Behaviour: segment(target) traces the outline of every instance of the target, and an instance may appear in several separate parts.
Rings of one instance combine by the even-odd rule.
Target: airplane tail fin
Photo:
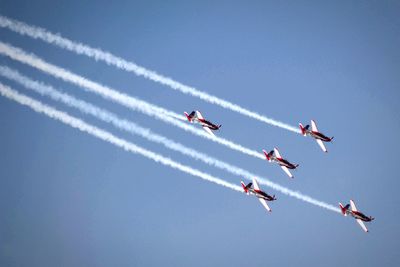
[[[303,126],[300,122],[299,125],[299,126],[301,130],[302,135],[305,136],[306,136],[306,128],[304,127]]]
[[[189,122],[192,122],[192,119],[187,112],[184,112],[185,115]]]
[[[269,155],[263,148],[263,152],[266,157],[266,158],[269,162],[270,158]]]
[[[343,204],[339,202],[339,204],[341,211],[344,216],[347,216],[346,212],[346,208],[342,205]]]
[[[248,185],[247,187],[243,181],[241,181],[241,184],[245,193],[248,194],[249,194],[248,191]]]
[[[264,155],[265,155],[267,160],[270,161],[271,159],[271,157],[273,153],[273,151],[270,151],[268,154],[267,151],[263,150]]]

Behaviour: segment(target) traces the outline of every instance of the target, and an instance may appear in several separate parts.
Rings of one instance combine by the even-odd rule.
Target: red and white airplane
[[[311,120],[311,130],[309,130],[309,125],[307,125],[304,127],[300,122],[299,124],[302,134],[305,136],[309,135],[316,139],[317,142],[321,148],[324,152],[327,152],[327,150],[323,142],[331,142],[334,137],[332,137],[330,138],[319,132],[317,128],[316,124],[314,120]]]
[[[215,136],[213,132],[211,130],[215,131],[220,129],[221,125],[216,125],[204,119],[204,118],[200,112],[201,111],[193,111],[189,114],[186,112],[184,112],[184,113],[187,118],[189,122],[196,122],[200,123],[204,130],[208,133],[213,136]]]
[[[374,220],[374,218],[370,216],[368,217],[362,213],[358,211],[353,200],[350,200],[350,204],[348,204],[345,206],[342,205],[342,203],[339,203],[339,205],[343,215],[345,216],[349,215],[355,218],[358,223],[366,233],[368,230],[363,222],[369,222],[373,220]],[[348,208],[352,207],[351,208],[351,209]]]
[[[263,150],[264,155],[265,153],[266,159],[270,162],[274,162],[280,165],[281,167],[289,177],[293,178],[294,176],[290,173],[289,169],[294,169],[298,167],[300,165],[296,164],[293,164],[288,161],[285,159],[283,159],[279,152],[277,148],[274,148],[274,150],[271,150],[268,154],[267,151]]]
[[[275,195],[271,196],[266,193],[260,189],[259,185],[256,179],[253,178],[253,182],[246,185],[245,184],[242,180],[241,182],[242,186],[246,194],[249,195],[250,193],[255,195],[259,200],[264,207],[270,212],[272,211],[269,206],[268,206],[266,201],[272,201],[276,200]]]

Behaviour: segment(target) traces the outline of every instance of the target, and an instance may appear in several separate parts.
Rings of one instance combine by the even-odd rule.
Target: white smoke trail
[[[173,89],[199,98],[207,102],[218,105],[224,108],[237,112],[241,114],[268,124],[282,128],[296,133],[300,133],[299,129],[287,124],[267,117],[256,112],[251,111],[231,102],[222,99],[176,81],[171,78],[164,76],[140,66],[132,62],[127,61],[108,52],[102,51],[101,49],[93,48],[87,45],[64,38],[58,34],[54,34],[42,28],[28,25],[22,22],[18,21],[2,16],[0,16],[0,27],[7,28],[19,34],[28,36],[32,38],[41,40],[48,43],[81,55],[85,55],[98,61],[103,61],[107,64],[143,77],[167,86]]]
[[[106,131],[91,125],[66,113],[53,108],[29,97],[21,94],[10,88],[0,83],[0,93],[4,96],[30,108],[39,113],[42,113],[52,118],[79,130],[85,132],[102,140],[110,143],[132,153],[141,155],[156,162],[173,168],[208,181],[242,193],[241,187],[234,184],[232,184],[221,179],[179,163],[171,159],[138,146],[123,139],[117,137]]]
[[[256,178],[262,184],[282,193],[320,207],[334,211],[339,212],[338,208],[303,194],[289,189],[272,182],[267,179],[235,166],[212,157],[208,155],[187,147],[183,145],[158,134],[154,133],[150,130],[139,126],[133,122],[118,118],[116,115],[104,110],[84,101],[75,98],[67,94],[60,92],[48,85],[32,80],[16,71],[4,66],[0,66],[0,75],[17,82],[29,89],[31,89],[40,94],[49,96],[56,101],[60,101],[69,106],[74,107],[85,113],[107,122],[111,123],[118,128],[140,136],[150,141],[161,144],[168,148],[205,163],[249,180]]]
[[[133,97],[119,92],[115,90],[75,74],[69,71],[46,62],[35,55],[26,53],[25,51],[7,44],[0,42],[0,53],[20,62],[24,63],[63,80],[72,83],[89,91],[98,94],[107,99],[112,100],[133,110],[141,112],[147,115],[178,127],[186,131],[196,135],[213,141],[245,154],[264,160],[264,155],[254,150],[249,149],[226,139],[212,136],[184,122],[176,120],[177,117],[182,118],[180,115],[168,110]]]

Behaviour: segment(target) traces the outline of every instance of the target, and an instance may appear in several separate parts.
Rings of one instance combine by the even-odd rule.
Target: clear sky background
[[[330,153],[324,154],[313,140],[248,118],[175,91],[151,81],[0,28],[0,39],[38,55],[48,61],[94,80],[179,113],[199,109],[210,120],[223,125],[218,135],[258,150],[279,147],[283,156],[300,165],[292,180],[277,166],[238,153],[127,109],[2,56],[0,63],[117,113],[157,132],[208,154],[267,177],[273,181],[334,205],[354,198],[360,211],[377,219],[368,225],[370,233],[365,234],[354,220],[284,195],[264,187],[266,192],[277,195],[278,200],[271,204],[273,212],[268,214],[256,199],[198,179],[132,154],[55,121],[2,97],[0,103],[0,266],[246,266],[399,266],[400,229],[398,157],[400,125],[400,3],[396,1],[342,1],[331,3],[316,1],[245,1],[241,3],[205,1],[119,1],[38,1],[0,0],[0,14],[59,33],[66,37],[103,49],[174,79],[294,126],[315,119],[321,131],[336,138],[327,146]],[[193,160],[137,137],[132,136],[44,97],[39,96],[1,77],[3,83],[149,149],[238,184],[242,179]]]

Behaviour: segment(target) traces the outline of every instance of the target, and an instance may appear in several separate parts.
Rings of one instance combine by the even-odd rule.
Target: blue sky
[[[276,3],[260,1],[238,3],[222,2],[149,1],[145,3],[97,1],[34,1],[0,1],[0,14],[59,33],[66,37],[103,49],[174,79],[294,126],[315,119],[321,131],[336,138],[324,155],[313,140],[248,118],[175,91],[162,85],[0,28],[0,40],[34,53],[50,62],[129,94],[178,112],[200,109],[210,120],[223,124],[219,135],[254,149],[279,147],[283,155],[300,166],[292,181],[276,166],[232,151],[120,106],[2,56],[0,63],[119,114],[168,137],[228,162],[262,175],[293,190],[297,190],[334,205],[354,198],[360,210],[377,218],[368,226],[371,233],[365,234],[353,220],[264,188],[269,193],[277,195],[278,201],[271,204],[273,212],[268,215],[256,199],[201,180],[129,153],[34,112],[4,98],[0,98],[0,165],[0,266],[214,266],[219,265],[242,266],[250,263],[254,265],[315,266],[395,266],[400,264],[397,253],[400,242],[397,162],[399,149],[400,117],[399,107],[400,65],[400,5],[395,1],[364,1],[325,3],[318,1]],[[28,95],[59,108],[142,146],[238,184],[241,178],[210,167],[137,137],[132,136],[56,102],[28,91],[1,77],[2,82]]]

